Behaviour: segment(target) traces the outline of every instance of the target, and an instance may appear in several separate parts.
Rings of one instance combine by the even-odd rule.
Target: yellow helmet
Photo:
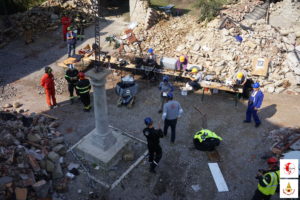
[[[244,78],[243,77],[243,73],[242,72],[238,72],[237,74],[237,78],[240,79]]]
[[[184,56],[180,56],[179,59],[180,62],[184,62],[185,61],[185,57]]]
[[[192,72],[191,70],[192,73],[197,73],[198,71],[198,69],[196,68],[192,68]]]

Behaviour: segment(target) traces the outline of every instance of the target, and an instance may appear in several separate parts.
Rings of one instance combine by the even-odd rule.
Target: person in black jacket
[[[84,110],[85,112],[89,112],[91,108],[90,99],[90,93],[91,87],[90,82],[89,80],[85,78],[85,76],[83,72],[79,72],[78,77],[79,75],[79,80],[76,87],[76,90],[80,96],[80,98],[84,106]]]
[[[148,117],[144,119],[144,121],[147,127],[143,130],[143,133],[147,139],[149,155],[150,171],[152,173],[156,173],[155,169],[159,162],[162,156],[162,150],[160,144],[160,138],[164,137],[163,136],[163,133],[161,129],[155,129],[153,125],[153,120],[149,117]]]
[[[71,104],[75,103],[74,102],[74,98],[76,97],[73,96],[74,90],[78,82],[78,73],[79,73],[77,69],[75,68],[73,64],[70,64],[68,69],[67,70],[65,76],[66,81],[67,79],[68,85],[68,92],[69,90]]]

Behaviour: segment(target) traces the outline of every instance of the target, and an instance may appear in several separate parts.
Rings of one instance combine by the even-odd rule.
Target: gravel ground
[[[263,122],[262,126],[256,129],[253,124],[243,124],[242,121],[245,116],[246,102],[241,101],[235,108],[233,96],[227,93],[221,93],[212,95],[206,95],[202,103],[200,94],[193,94],[186,96],[181,96],[180,91],[176,89],[174,98],[180,102],[184,110],[184,114],[178,122],[176,142],[175,146],[170,146],[170,136],[161,140],[163,152],[163,157],[157,170],[157,174],[153,175],[148,172],[148,164],[146,159],[131,172],[114,190],[107,192],[97,183],[93,189],[89,184],[85,174],[81,174],[69,183],[69,192],[63,194],[67,200],[88,199],[88,192],[93,191],[99,193],[99,198],[104,195],[106,199],[120,199],[124,200],[141,199],[145,200],[160,199],[168,200],[187,199],[220,200],[231,200],[250,199],[257,185],[255,177],[257,170],[266,167],[265,161],[259,158],[270,150],[270,142],[266,138],[270,130],[280,127],[293,126],[299,125],[299,96],[273,95],[266,94],[263,106],[260,112]],[[42,67],[49,64],[54,68],[55,77],[63,77],[64,70],[54,65],[57,61],[65,57],[65,49],[62,42],[60,42],[58,32],[37,39],[33,45],[27,47],[20,41],[15,41],[0,51],[1,67],[1,78],[6,78],[4,85],[12,84],[17,91],[16,95],[1,101],[1,105],[11,102],[19,101],[32,112],[45,112],[59,118],[61,124],[60,131],[64,134],[68,144],[74,144],[94,128],[94,121],[93,112],[87,113],[82,112],[82,106],[79,102],[69,106],[68,95],[65,91],[57,97],[60,107],[50,111],[46,108],[44,96],[37,93],[36,85],[43,72]],[[113,88],[120,77],[109,76],[107,83],[107,96],[110,124],[128,132],[137,137],[145,140],[142,131],[144,127],[143,120],[146,116],[151,116],[157,124],[161,117],[157,112],[160,102],[157,84],[152,84],[142,80],[138,80],[140,88],[136,103],[131,110],[124,107],[118,108],[116,104],[117,98]],[[209,159],[205,153],[195,150],[192,143],[193,134],[201,127],[202,120],[199,114],[193,107],[194,105],[200,108],[202,112],[207,114],[208,128],[214,131],[224,139],[218,149],[222,161],[218,163],[229,188],[229,192],[218,192],[208,167]],[[107,34],[121,30],[125,25],[117,21],[106,24],[103,31]],[[195,193],[190,186],[198,184],[201,190]],[[93,26],[87,29],[88,36],[92,37]],[[78,189],[82,190],[82,194],[76,194]],[[68,155],[69,160],[73,156]]]

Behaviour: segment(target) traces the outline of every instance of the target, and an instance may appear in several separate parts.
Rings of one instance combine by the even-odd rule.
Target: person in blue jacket
[[[258,109],[261,107],[264,97],[264,95],[260,89],[260,84],[257,82],[252,85],[253,89],[253,90],[249,99],[248,103],[248,107],[246,113],[246,120],[243,121],[246,123],[250,123],[251,121],[251,116],[253,116],[255,123],[255,127],[259,127],[261,123],[261,122],[257,114]]]

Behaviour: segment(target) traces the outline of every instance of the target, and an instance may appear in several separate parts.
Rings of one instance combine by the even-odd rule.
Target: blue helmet
[[[153,53],[154,50],[151,48],[149,48],[148,51],[148,53]]]
[[[169,81],[169,77],[165,75],[164,77],[163,75],[163,81],[164,81],[168,82]]]
[[[172,92],[168,92],[167,97],[167,98],[172,99],[173,97],[173,93]]]
[[[261,85],[257,82],[251,85],[253,86],[251,87],[255,88],[259,88],[260,86]]]
[[[144,119],[144,122],[147,126],[151,124],[153,121],[150,117],[148,117]]]

